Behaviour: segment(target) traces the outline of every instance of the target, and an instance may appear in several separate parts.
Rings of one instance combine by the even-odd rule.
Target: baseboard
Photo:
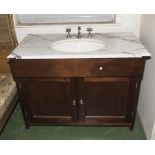
[[[147,124],[145,120],[143,119],[142,118],[140,113],[138,109],[138,115],[140,120],[145,133],[147,140],[150,140],[151,139],[151,135],[147,127]]]
[[[152,131],[151,140],[155,140],[155,122],[154,120],[153,130]]]

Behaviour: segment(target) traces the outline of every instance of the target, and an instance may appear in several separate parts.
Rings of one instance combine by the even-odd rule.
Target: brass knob
[[[83,105],[84,104],[82,98],[80,101],[80,105]]]
[[[103,70],[103,67],[101,66],[100,65],[99,70]]]
[[[76,100],[73,100],[72,105],[75,106],[76,106]]]

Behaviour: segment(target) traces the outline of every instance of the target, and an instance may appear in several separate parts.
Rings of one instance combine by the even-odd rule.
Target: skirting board
[[[154,120],[154,124],[152,132],[151,140],[155,140],[155,122]]]

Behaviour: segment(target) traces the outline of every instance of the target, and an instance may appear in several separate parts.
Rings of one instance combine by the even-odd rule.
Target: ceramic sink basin
[[[64,40],[58,41],[52,44],[51,47],[56,50],[64,52],[90,52],[99,50],[104,48],[105,47],[105,43],[104,45],[103,41],[92,39],[68,39]]]

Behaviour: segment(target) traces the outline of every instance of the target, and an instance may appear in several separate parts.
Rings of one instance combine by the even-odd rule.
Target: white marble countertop
[[[89,52],[63,52],[57,51],[51,48],[51,44],[57,41],[63,40],[66,39],[66,34],[30,34],[26,36],[23,40],[13,51],[8,57],[9,58],[24,59],[60,59],[81,58],[133,58],[150,57],[151,55],[142,44],[138,39],[136,36],[131,33],[104,33],[106,34],[100,33],[94,33],[92,39],[103,40],[106,46],[102,49],[97,51]]]

